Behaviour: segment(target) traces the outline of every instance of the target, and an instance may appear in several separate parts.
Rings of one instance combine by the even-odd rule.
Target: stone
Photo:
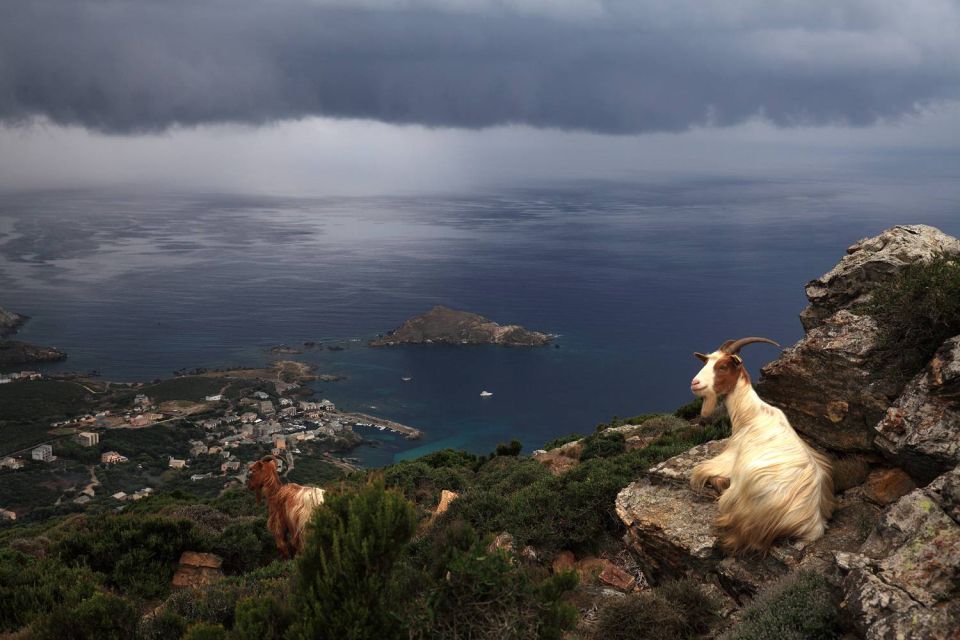
[[[177,569],[172,580],[172,586],[176,588],[197,587],[213,583],[221,579],[223,575],[221,568],[223,559],[215,554],[189,551],[184,551],[180,558]]]
[[[780,358],[762,367],[761,377],[756,386],[759,395],[785,412],[795,430],[827,448],[842,452],[863,452],[871,450],[874,436],[873,426],[880,420],[904,385],[885,373],[888,356],[880,346],[879,331],[872,317],[841,310],[810,331],[794,346],[784,350]]]
[[[805,288],[810,305],[801,313],[801,321],[806,331],[814,329],[839,310],[845,309],[867,300],[873,290],[891,281],[904,266],[915,262],[928,260],[940,253],[960,253],[960,240],[927,225],[899,225],[886,230],[877,236],[860,240],[847,249],[847,255],[829,272],[807,284]]]
[[[613,564],[608,562],[599,575],[600,581],[621,591],[627,592],[632,591],[636,583],[636,579],[627,572]]]
[[[746,554],[730,557],[723,554],[714,530],[714,521],[717,513],[715,494],[698,495],[689,488],[689,474],[697,464],[720,453],[727,442],[715,441],[703,444],[654,466],[642,477],[621,491],[616,498],[617,514],[627,527],[625,542],[638,560],[643,573],[657,582],[687,574],[712,575],[723,590],[736,601],[743,603],[765,585],[798,568],[806,568],[820,572],[833,570],[835,552],[857,553],[867,533],[878,517],[879,508],[863,499],[858,487],[839,496],[838,505],[824,537],[809,546],[784,540],[765,554]]]
[[[863,486],[864,496],[869,500],[882,506],[888,505],[916,488],[915,482],[904,471],[898,468],[880,469],[871,472]]]
[[[538,451],[533,454],[533,459],[545,466],[552,475],[558,476],[578,466],[580,460],[561,454],[556,449],[549,451]]]
[[[441,493],[440,499],[433,516],[438,516],[446,512],[453,501],[459,497],[459,494],[453,491],[444,489]]]
[[[653,575],[678,575],[690,568],[706,569],[708,559],[719,559],[718,540],[712,527],[717,513],[715,497],[695,494],[688,486],[689,472],[693,467],[722,450],[722,443],[714,442],[699,446],[655,466],[643,477],[620,491],[615,502],[616,512],[626,527],[629,544],[642,558]]]
[[[925,487],[925,493],[951,518],[960,525],[960,466],[942,475]]]
[[[924,371],[913,379],[876,427],[876,446],[888,457],[906,469],[912,476],[925,483],[960,464],[960,335],[944,341]]]
[[[944,494],[956,479],[956,470],[938,478],[927,488],[914,490],[888,506],[857,554],[837,554],[836,566],[847,574],[842,583],[844,594],[842,607],[849,621],[867,638],[955,638],[960,625],[960,524],[944,511],[941,504],[951,505]]]

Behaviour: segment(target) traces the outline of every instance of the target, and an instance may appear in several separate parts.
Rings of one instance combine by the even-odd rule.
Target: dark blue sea
[[[450,446],[486,453],[498,443],[519,437],[528,453],[559,434],[589,431],[612,416],[671,410],[689,400],[688,383],[699,367],[690,352],[711,350],[727,338],[762,334],[789,346],[803,334],[797,316],[805,304],[803,284],[834,266],[851,243],[899,223],[926,223],[960,236],[960,182],[955,174],[876,178],[867,176],[782,177],[777,179],[693,178],[626,183],[584,182],[455,195],[333,198],[105,190],[67,190],[0,194],[0,306],[33,316],[18,339],[60,347],[71,357],[47,370],[99,370],[107,379],[142,380],[170,376],[175,369],[263,363],[272,345],[317,341],[345,346],[343,351],[312,350],[296,357],[317,364],[321,372],[346,374],[347,381],[317,385],[318,393],[344,408],[370,412],[421,428],[427,436],[415,444],[374,432],[380,442],[355,454],[372,466]],[[364,342],[437,304],[477,312],[498,321],[559,334],[558,348],[527,349],[423,346],[371,350]],[[755,374],[778,350],[757,345],[744,355]]]

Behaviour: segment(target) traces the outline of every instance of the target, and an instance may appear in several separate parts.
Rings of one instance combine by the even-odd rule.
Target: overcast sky
[[[628,177],[639,172],[719,172],[845,166],[921,150],[957,151],[960,131],[960,2],[953,0],[807,0],[776,2],[761,0],[0,0],[0,189],[89,184],[141,184],[299,192],[373,192],[465,188],[490,182],[579,177]]]

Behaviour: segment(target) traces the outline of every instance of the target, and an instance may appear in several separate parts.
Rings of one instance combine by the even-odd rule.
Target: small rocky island
[[[554,337],[549,334],[528,330],[518,325],[501,325],[483,316],[438,305],[426,313],[410,318],[400,327],[371,341],[369,345],[374,347],[393,346],[404,344],[467,344],[471,345],[492,344],[507,346],[543,346],[549,344]]]
[[[51,347],[38,346],[18,341],[6,340],[0,340],[0,367],[6,367],[25,364],[57,361],[65,359],[67,355],[63,352]],[[25,316],[0,308],[0,338],[16,333],[19,329],[29,318]]]
[[[0,337],[5,337],[16,332],[26,321],[28,317],[0,308]]]

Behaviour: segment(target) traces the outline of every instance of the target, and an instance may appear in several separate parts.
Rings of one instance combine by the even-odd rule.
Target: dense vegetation
[[[128,505],[122,511],[78,514],[0,529],[0,633],[25,628],[29,638],[205,638],[270,640],[283,638],[544,639],[689,638],[716,632],[723,624],[717,600],[688,579],[667,583],[649,591],[596,601],[589,583],[579,587],[576,572],[551,572],[551,561],[559,551],[610,556],[622,552],[622,526],[613,509],[615,494],[646,468],[702,442],[728,434],[725,420],[694,427],[677,416],[645,416],[615,421],[580,441],[580,463],[558,476],[534,459],[520,455],[519,443],[506,443],[488,456],[445,450],[388,467],[377,474],[358,473],[329,483],[326,506],[315,512],[306,549],[296,561],[280,561],[266,526],[266,512],[243,488],[209,496],[193,484]],[[831,595],[816,584],[802,581],[758,598],[757,613],[748,613],[750,637],[795,637],[833,627]],[[223,558],[224,578],[206,586],[172,592],[169,582],[183,551],[213,552]],[[444,488],[460,494],[442,515],[432,513]],[[623,430],[609,429],[628,424],[647,446],[628,447]],[[166,449],[175,433],[155,432],[146,441]],[[327,473],[299,459],[297,467],[305,477]],[[507,546],[490,544],[503,531],[511,535]],[[798,626],[796,612],[806,607],[813,613]],[[584,619],[577,612],[594,610]]]

